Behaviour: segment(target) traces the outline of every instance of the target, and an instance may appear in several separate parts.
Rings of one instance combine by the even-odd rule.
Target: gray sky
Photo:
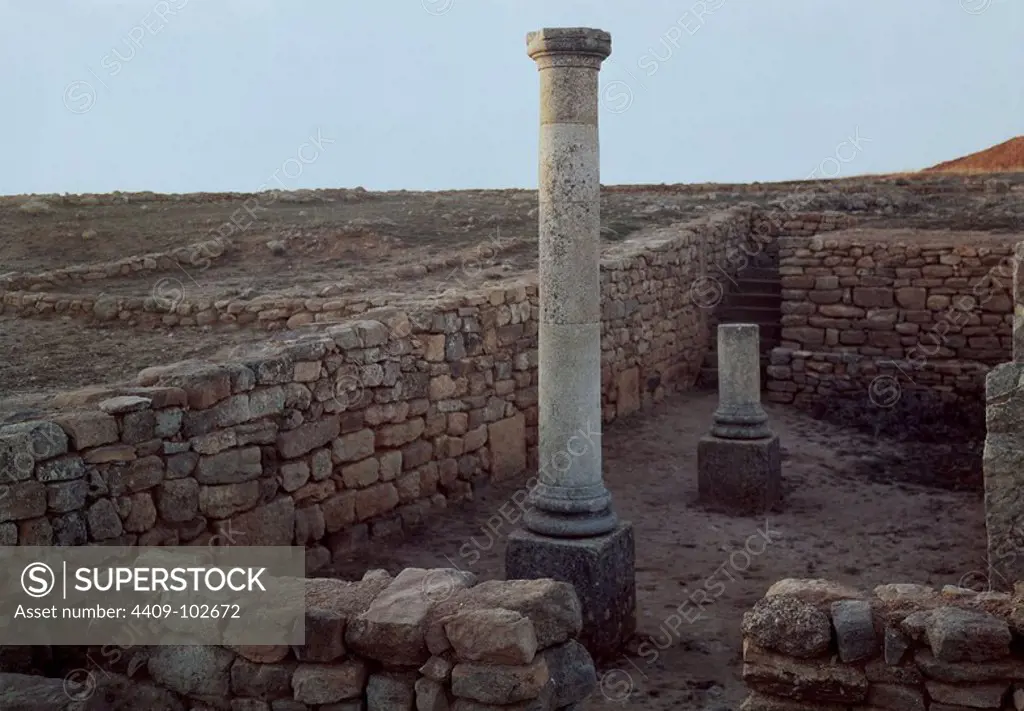
[[[536,187],[538,94],[535,64],[525,55],[525,32],[545,26],[592,26],[611,32],[614,52],[602,71],[602,183],[611,184],[651,182],[766,181],[919,169],[1024,134],[1024,2],[1015,0],[376,0],[0,0],[0,106],[4,107],[0,137],[0,193],[137,191],[178,192],[362,186],[370,190]]]

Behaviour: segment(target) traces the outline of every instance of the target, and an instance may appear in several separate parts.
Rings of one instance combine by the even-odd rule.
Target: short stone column
[[[527,35],[528,55],[536,61],[540,75],[539,272],[540,295],[538,413],[540,480],[530,493],[531,509],[524,518],[525,530],[511,534],[506,553],[507,579],[553,578],[574,584],[583,609],[584,625],[580,640],[596,660],[612,657],[635,629],[634,545],[632,525],[618,521],[602,478],[601,403],[600,190],[598,136],[598,76],[601,63],[612,52],[609,33],[585,28],[548,28]]]
[[[779,439],[768,426],[768,416],[761,405],[759,327],[755,324],[723,324],[718,326],[717,336],[719,403],[709,435],[702,438],[698,445],[698,490],[701,503],[716,509],[740,515],[763,514],[777,505],[781,498],[781,451]]]
[[[1024,580],[1024,362],[999,364],[989,372],[986,379],[986,434],[983,457],[985,515],[986,519],[988,566],[988,587],[993,590],[1012,591],[1015,582]]]

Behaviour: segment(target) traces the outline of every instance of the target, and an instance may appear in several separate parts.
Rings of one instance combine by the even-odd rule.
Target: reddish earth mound
[[[1013,172],[1024,171],[1024,136],[1020,136],[987,149],[956,159],[944,162],[923,170],[922,172]]]

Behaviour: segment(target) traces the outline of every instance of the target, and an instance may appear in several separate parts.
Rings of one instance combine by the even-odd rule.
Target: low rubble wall
[[[549,580],[475,582],[473,574],[451,569],[406,569],[393,578],[382,570],[370,571],[357,583],[322,578],[306,580],[306,642],[303,646],[227,647],[164,646],[141,648],[109,645],[60,680],[0,672],[0,708],[10,711],[44,708],[30,705],[51,698],[53,710],[104,711],[113,708],[152,711],[357,711],[529,709],[545,711],[568,708],[588,697],[598,685],[590,654],[575,640],[583,625],[580,604],[571,584]]]
[[[980,592],[948,585],[940,590],[916,584],[886,584],[866,593],[824,580],[787,579],[777,582],[743,619],[743,678],[751,693],[741,708],[745,711],[846,711],[859,708],[904,710],[959,711],[966,709],[1020,709],[1024,703],[1024,656],[1019,645],[1024,626],[1021,603],[1024,598],[1024,586],[1017,585],[1014,593]]]

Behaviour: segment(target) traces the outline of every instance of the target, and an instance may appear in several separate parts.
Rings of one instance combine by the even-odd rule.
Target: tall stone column
[[[698,489],[700,501],[710,507],[742,515],[762,514],[777,505],[781,496],[781,451],[779,439],[769,428],[767,415],[761,405],[759,326],[755,324],[723,324],[718,326],[717,339],[719,394],[719,405],[715,412],[710,434],[702,438],[698,444]]]
[[[1024,243],[1018,243],[1015,249],[1013,281],[1013,299],[1012,362],[998,365],[988,372],[986,380],[986,434],[983,458],[985,512],[988,549],[988,587],[993,590],[1012,591],[1015,582],[1024,580],[1024,264]]]
[[[511,534],[506,554],[506,576],[510,579],[554,578],[574,584],[585,614],[582,642],[597,660],[613,655],[635,629],[634,542],[632,525],[618,521],[602,478],[601,425],[600,191],[598,132],[598,78],[601,62],[611,54],[611,35],[600,30],[583,28],[548,28],[527,35],[527,54],[537,62],[540,77],[539,264],[540,313],[539,334],[539,435],[540,481],[530,493],[531,509],[524,518],[525,530]]]
[[[1014,362],[998,365],[988,372],[986,380],[986,434],[983,456],[983,471],[988,563],[988,587],[993,590],[1012,591],[1015,582],[1024,580],[1024,423],[1024,363]]]
[[[1016,244],[1013,265],[1013,303],[1012,344],[1012,360],[1019,363],[1024,362],[1024,242]]]

